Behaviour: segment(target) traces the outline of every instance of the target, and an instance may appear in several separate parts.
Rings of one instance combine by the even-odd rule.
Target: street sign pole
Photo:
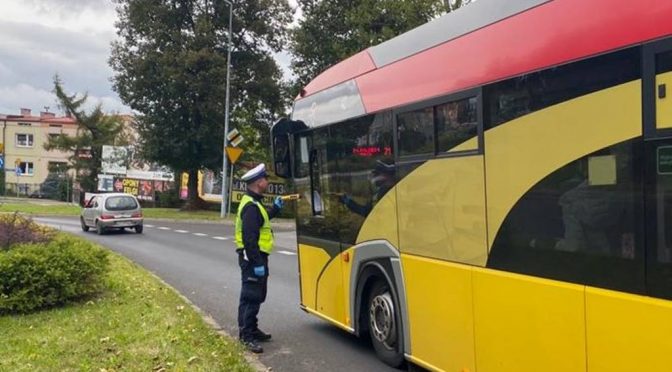
[[[225,147],[226,154],[229,159],[231,164],[231,168],[229,188],[227,204],[227,211],[230,211],[231,207],[232,195],[233,177],[235,164],[245,150],[235,147]],[[230,136],[236,138],[243,137],[239,135],[235,129],[229,134],[234,133]],[[241,140],[231,142],[235,146],[240,143]],[[221,186],[224,187],[224,185]]]
[[[233,176],[234,172],[235,162],[232,162],[231,165],[230,183],[229,184],[228,198],[227,211],[230,211],[231,209],[232,192],[233,184]]]

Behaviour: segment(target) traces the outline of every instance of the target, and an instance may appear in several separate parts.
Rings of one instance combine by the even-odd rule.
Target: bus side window
[[[320,173],[320,164],[319,155],[318,151],[314,149],[310,151],[310,168],[311,190],[311,202],[313,215],[316,216],[322,215],[324,210],[321,192]]]
[[[438,153],[455,151],[456,147],[464,142],[478,136],[477,100],[476,96],[464,99],[450,102],[436,106],[437,142],[437,151]],[[478,150],[477,142],[474,147],[460,147],[459,150]]]
[[[434,112],[432,106],[417,110],[397,114],[398,139],[399,156],[429,154],[433,154],[435,150],[434,147]]]
[[[304,134],[305,135],[295,136],[296,140],[294,148],[294,158],[293,162],[294,166],[294,176],[297,178],[301,178],[309,176],[309,149],[308,151],[310,145],[308,136]]]

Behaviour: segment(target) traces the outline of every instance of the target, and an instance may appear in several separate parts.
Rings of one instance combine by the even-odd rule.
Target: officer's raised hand
[[[263,266],[255,266],[254,269],[254,273],[257,277],[261,277],[265,276],[265,267]]]
[[[284,205],[284,201],[283,200],[280,196],[276,196],[273,202],[273,205],[279,209],[282,209]]]

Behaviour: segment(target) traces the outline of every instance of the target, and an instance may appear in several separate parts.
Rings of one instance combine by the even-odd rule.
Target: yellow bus
[[[672,0],[481,0],[338,63],[312,80],[296,99],[291,118],[279,121],[271,130],[276,173],[290,179],[297,194],[296,215],[302,309],[354,334],[370,336],[377,356],[386,363],[397,367],[408,361],[432,370],[481,372],[526,371],[672,371],[672,91],[667,94],[667,84],[672,84]]]

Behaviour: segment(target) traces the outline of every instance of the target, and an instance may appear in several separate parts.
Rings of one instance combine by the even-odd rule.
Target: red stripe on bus
[[[304,88],[306,96],[311,95],[325,89],[336,85],[371,71],[375,69],[376,67],[372,59],[366,50],[364,50],[333,66],[326,70],[313,80]]]
[[[458,91],[548,67],[672,34],[672,1],[649,0],[629,1],[597,0],[556,0],[408,58],[361,76],[356,79],[367,112],[372,112]]]

